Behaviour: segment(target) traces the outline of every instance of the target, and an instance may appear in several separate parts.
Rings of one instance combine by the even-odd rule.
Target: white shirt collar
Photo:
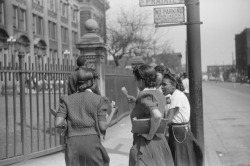
[[[166,98],[171,98],[171,96],[173,95],[169,94],[164,97]]]
[[[148,90],[158,90],[155,88],[144,88],[143,91]]]
[[[93,93],[94,92],[90,89],[87,89],[85,90]]]

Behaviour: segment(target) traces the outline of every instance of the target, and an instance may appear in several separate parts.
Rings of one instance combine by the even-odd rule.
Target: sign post
[[[187,14],[187,44],[188,50],[187,48],[188,56],[188,67],[190,86],[190,93],[191,117],[190,122],[191,120],[191,129],[194,135],[197,139],[203,149],[203,153],[204,151],[204,132],[203,115],[203,111],[202,88],[202,84],[201,61],[201,50],[200,27],[200,17],[199,0],[186,0]]]

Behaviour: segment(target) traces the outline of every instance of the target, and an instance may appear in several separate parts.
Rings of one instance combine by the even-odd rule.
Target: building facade
[[[19,51],[26,52],[25,61],[27,62],[29,56],[33,63],[36,58],[39,63],[42,59],[46,62],[47,58],[60,60],[64,59],[75,60],[79,54],[79,51],[75,45],[86,31],[84,25],[85,21],[89,19],[95,19],[99,24],[99,30],[98,34],[105,39],[106,37],[105,13],[109,6],[108,2],[105,0],[0,0],[0,63],[5,64],[11,62],[17,62],[17,55]]]
[[[235,66],[233,65],[209,65],[211,66],[207,66],[207,72],[208,80],[210,80],[215,81],[213,80],[220,81],[224,81],[225,77],[225,75],[224,74],[229,71],[232,71],[232,73],[234,68],[235,70]]]
[[[248,28],[244,30],[239,34],[236,34],[235,36],[235,40],[236,58],[236,69],[238,74],[241,78],[242,79],[249,79],[250,77],[250,28]]]

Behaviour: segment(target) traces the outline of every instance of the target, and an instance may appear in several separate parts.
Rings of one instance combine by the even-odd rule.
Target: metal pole
[[[19,58],[19,67],[20,73],[19,71],[20,77],[19,76],[20,80],[20,102],[21,120],[21,129],[22,149],[22,153],[24,157],[24,161],[26,160],[27,156],[27,140],[26,121],[26,111],[25,88],[25,75],[24,60],[25,54],[23,52],[19,52],[18,56]]]
[[[194,135],[197,139],[201,146],[204,153],[204,133],[203,116],[203,112],[202,89],[202,84],[201,61],[201,52],[200,29],[200,19],[199,0],[186,0],[187,16],[187,42],[188,50],[187,48],[188,54],[188,67],[190,83],[190,94],[191,116],[191,129]]]

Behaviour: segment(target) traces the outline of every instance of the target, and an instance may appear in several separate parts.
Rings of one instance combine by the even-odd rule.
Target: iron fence
[[[24,54],[19,53],[18,58],[20,62],[15,64],[7,63],[7,56],[4,54],[4,63],[0,62],[0,135],[0,165],[7,165],[56,152],[64,149],[64,145],[63,138],[61,138],[58,129],[54,128],[54,118],[49,112],[50,107],[56,109],[58,108],[59,99],[61,95],[67,94],[67,81],[68,75],[74,71],[73,61],[63,60],[61,65],[59,58],[58,60],[47,58],[45,63],[43,59],[39,60],[36,57],[35,63],[31,63],[30,57],[28,57],[28,62],[24,63]],[[125,95],[121,93],[121,89],[124,85],[128,90],[130,94],[136,96],[137,91],[132,74],[130,70],[105,66],[105,86],[106,96],[115,101],[119,108],[118,114],[115,118],[114,123],[124,116],[128,114],[131,108],[127,102]]]
[[[1,106],[0,111],[1,116],[0,117],[0,161],[1,165],[5,165],[26,160],[32,158],[59,151],[63,149],[63,142],[60,142],[60,136],[57,129],[54,126],[54,119],[49,112],[49,108],[57,108],[60,96],[67,93],[66,83],[68,75],[73,71],[73,64],[70,65],[68,61],[63,60],[61,65],[59,60],[55,61],[48,58],[46,65],[42,59],[41,63],[38,63],[38,59],[35,59],[35,63],[31,63],[30,58],[28,58],[28,63],[24,63],[24,54],[19,54],[19,63],[15,64],[7,63],[6,54],[4,57],[4,64],[0,63],[1,90],[0,101]]]

